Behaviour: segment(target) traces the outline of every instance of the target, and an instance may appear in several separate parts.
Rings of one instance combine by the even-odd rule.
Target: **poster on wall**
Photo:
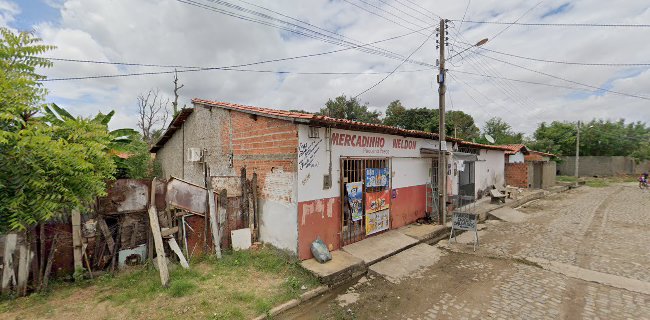
[[[366,214],[384,210],[389,208],[390,198],[390,190],[384,190],[377,192],[366,192]]]
[[[366,235],[370,235],[381,231],[389,229],[390,225],[389,216],[389,209],[380,211],[369,214],[366,214]]]
[[[361,220],[363,214],[362,209],[363,196],[362,187],[362,182],[354,182],[346,184],[346,188],[350,210],[351,216],[353,221],[357,221]]]
[[[387,168],[366,168],[366,187],[388,187],[389,169]]]

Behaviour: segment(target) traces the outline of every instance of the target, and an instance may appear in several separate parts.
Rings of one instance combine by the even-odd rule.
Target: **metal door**
[[[389,160],[385,158],[341,158],[341,187],[342,223],[341,238],[343,246],[365,239],[366,237],[365,218],[365,211],[366,193],[380,191],[391,188],[390,179],[387,187],[377,187],[367,188],[365,182],[365,168],[390,168]],[[360,220],[354,221],[351,213],[346,190],[346,183],[362,182],[363,201],[362,202],[362,215]]]
[[[426,196],[427,200],[427,213],[430,218],[438,220],[439,214],[438,216],[439,209],[438,176],[438,170],[439,162],[437,158],[432,158],[432,164],[429,173],[429,181],[426,188],[427,192]]]

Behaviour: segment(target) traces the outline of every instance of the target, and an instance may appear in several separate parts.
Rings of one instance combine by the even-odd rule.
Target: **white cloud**
[[[201,66],[224,66],[340,49],[334,45],[281,32],[276,29],[237,19],[175,1],[81,0],[56,1],[51,5],[60,10],[61,19],[37,26],[38,33],[45,41],[58,47],[50,56],[81,59]],[[505,81],[456,73],[460,81],[449,78],[449,96],[447,106],[470,113],[481,124],[492,116],[504,117],[517,130],[531,133],[540,121],[566,120],[589,120],[594,117],[617,119],[623,117],[650,123],[650,111],[646,101],[612,94],[590,96],[578,91]],[[194,97],[271,107],[317,111],[327,100],[340,94],[355,95],[380,80],[384,75],[285,75],[220,71],[181,73],[181,104],[187,104]],[[527,56],[555,60],[597,62],[648,62],[648,44],[640,39],[647,38],[648,29],[593,28],[554,28],[513,26],[486,44],[485,48]],[[113,126],[135,126],[136,98],[139,93],[158,86],[166,96],[172,96],[172,75],[133,77],[47,83],[52,101],[62,101],[74,112],[90,115],[100,110],[115,109],[121,116],[115,118]],[[332,29],[361,42],[371,42],[410,32],[406,29],[342,1],[314,0],[308,2],[297,0],[272,1],[267,0],[254,3],[324,28]],[[573,0],[564,12],[541,19],[542,15],[564,4],[567,0],[548,0],[522,18],[521,22],[559,22],[644,23],[650,20],[650,10],[646,1],[630,0],[624,4],[598,3],[592,0]],[[392,100],[399,99],[409,107],[437,107],[436,70],[427,72],[397,73],[360,98],[374,108],[383,109]],[[597,86],[610,83],[613,90],[646,95],[650,76],[647,69],[619,80],[625,69],[572,66],[541,63],[484,53],[538,71]],[[252,66],[256,69],[315,72],[391,71],[400,61],[349,50],[330,55]],[[578,85],[524,70],[477,55],[461,60],[457,58],[448,65],[449,69],[572,87]],[[467,20],[514,21],[535,4],[529,1],[515,0],[472,1],[467,14]],[[156,71],[164,69],[56,62],[55,67],[47,71],[49,77],[62,77]],[[393,14],[379,13],[412,29],[425,24],[421,20],[438,23],[423,10],[403,1],[388,1],[392,6],[382,6]],[[449,18],[462,18],[467,1],[417,1],[429,10]],[[500,32],[505,26],[463,23],[462,40],[472,43]],[[406,56],[425,39],[425,35],[413,35],[376,45]],[[411,58],[435,65],[437,53],[433,39]],[[18,8],[4,9],[7,0],[0,0],[0,12],[0,24],[16,16]],[[275,16],[269,12],[247,5],[242,1],[230,0],[234,4]],[[422,69],[417,65],[405,64],[400,70]],[[223,8],[212,2],[199,0],[207,5]],[[466,46],[456,42],[458,52]],[[456,38],[453,29],[449,38]],[[410,10],[399,3],[409,4]],[[362,2],[349,0],[363,6]]]

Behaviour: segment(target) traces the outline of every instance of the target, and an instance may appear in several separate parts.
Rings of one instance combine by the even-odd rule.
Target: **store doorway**
[[[391,194],[390,163],[388,158],[341,158],[341,168],[342,222],[341,238],[343,246],[365,239],[367,236],[390,229],[390,206]]]
[[[475,196],[475,162],[464,162],[461,167],[457,168],[459,173],[459,191],[458,195],[464,197],[470,197],[473,199]]]

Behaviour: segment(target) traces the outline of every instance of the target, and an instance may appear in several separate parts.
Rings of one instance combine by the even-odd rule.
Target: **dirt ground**
[[[650,251],[646,248],[650,240],[650,192],[644,193],[632,184],[612,184],[602,187],[584,187],[531,202],[517,209],[525,214],[526,221],[518,224],[491,220],[487,221],[481,235],[481,243],[476,253],[469,244],[449,244],[445,239],[435,246],[445,253],[436,264],[395,285],[378,275],[371,274],[283,314],[278,319],[575,319],[590,318],[613,319],[650,319],[650,295],[546,270],[526,259],[544,259],[584,270],[600,272],[604,276],[612,276],[650,286]]]

